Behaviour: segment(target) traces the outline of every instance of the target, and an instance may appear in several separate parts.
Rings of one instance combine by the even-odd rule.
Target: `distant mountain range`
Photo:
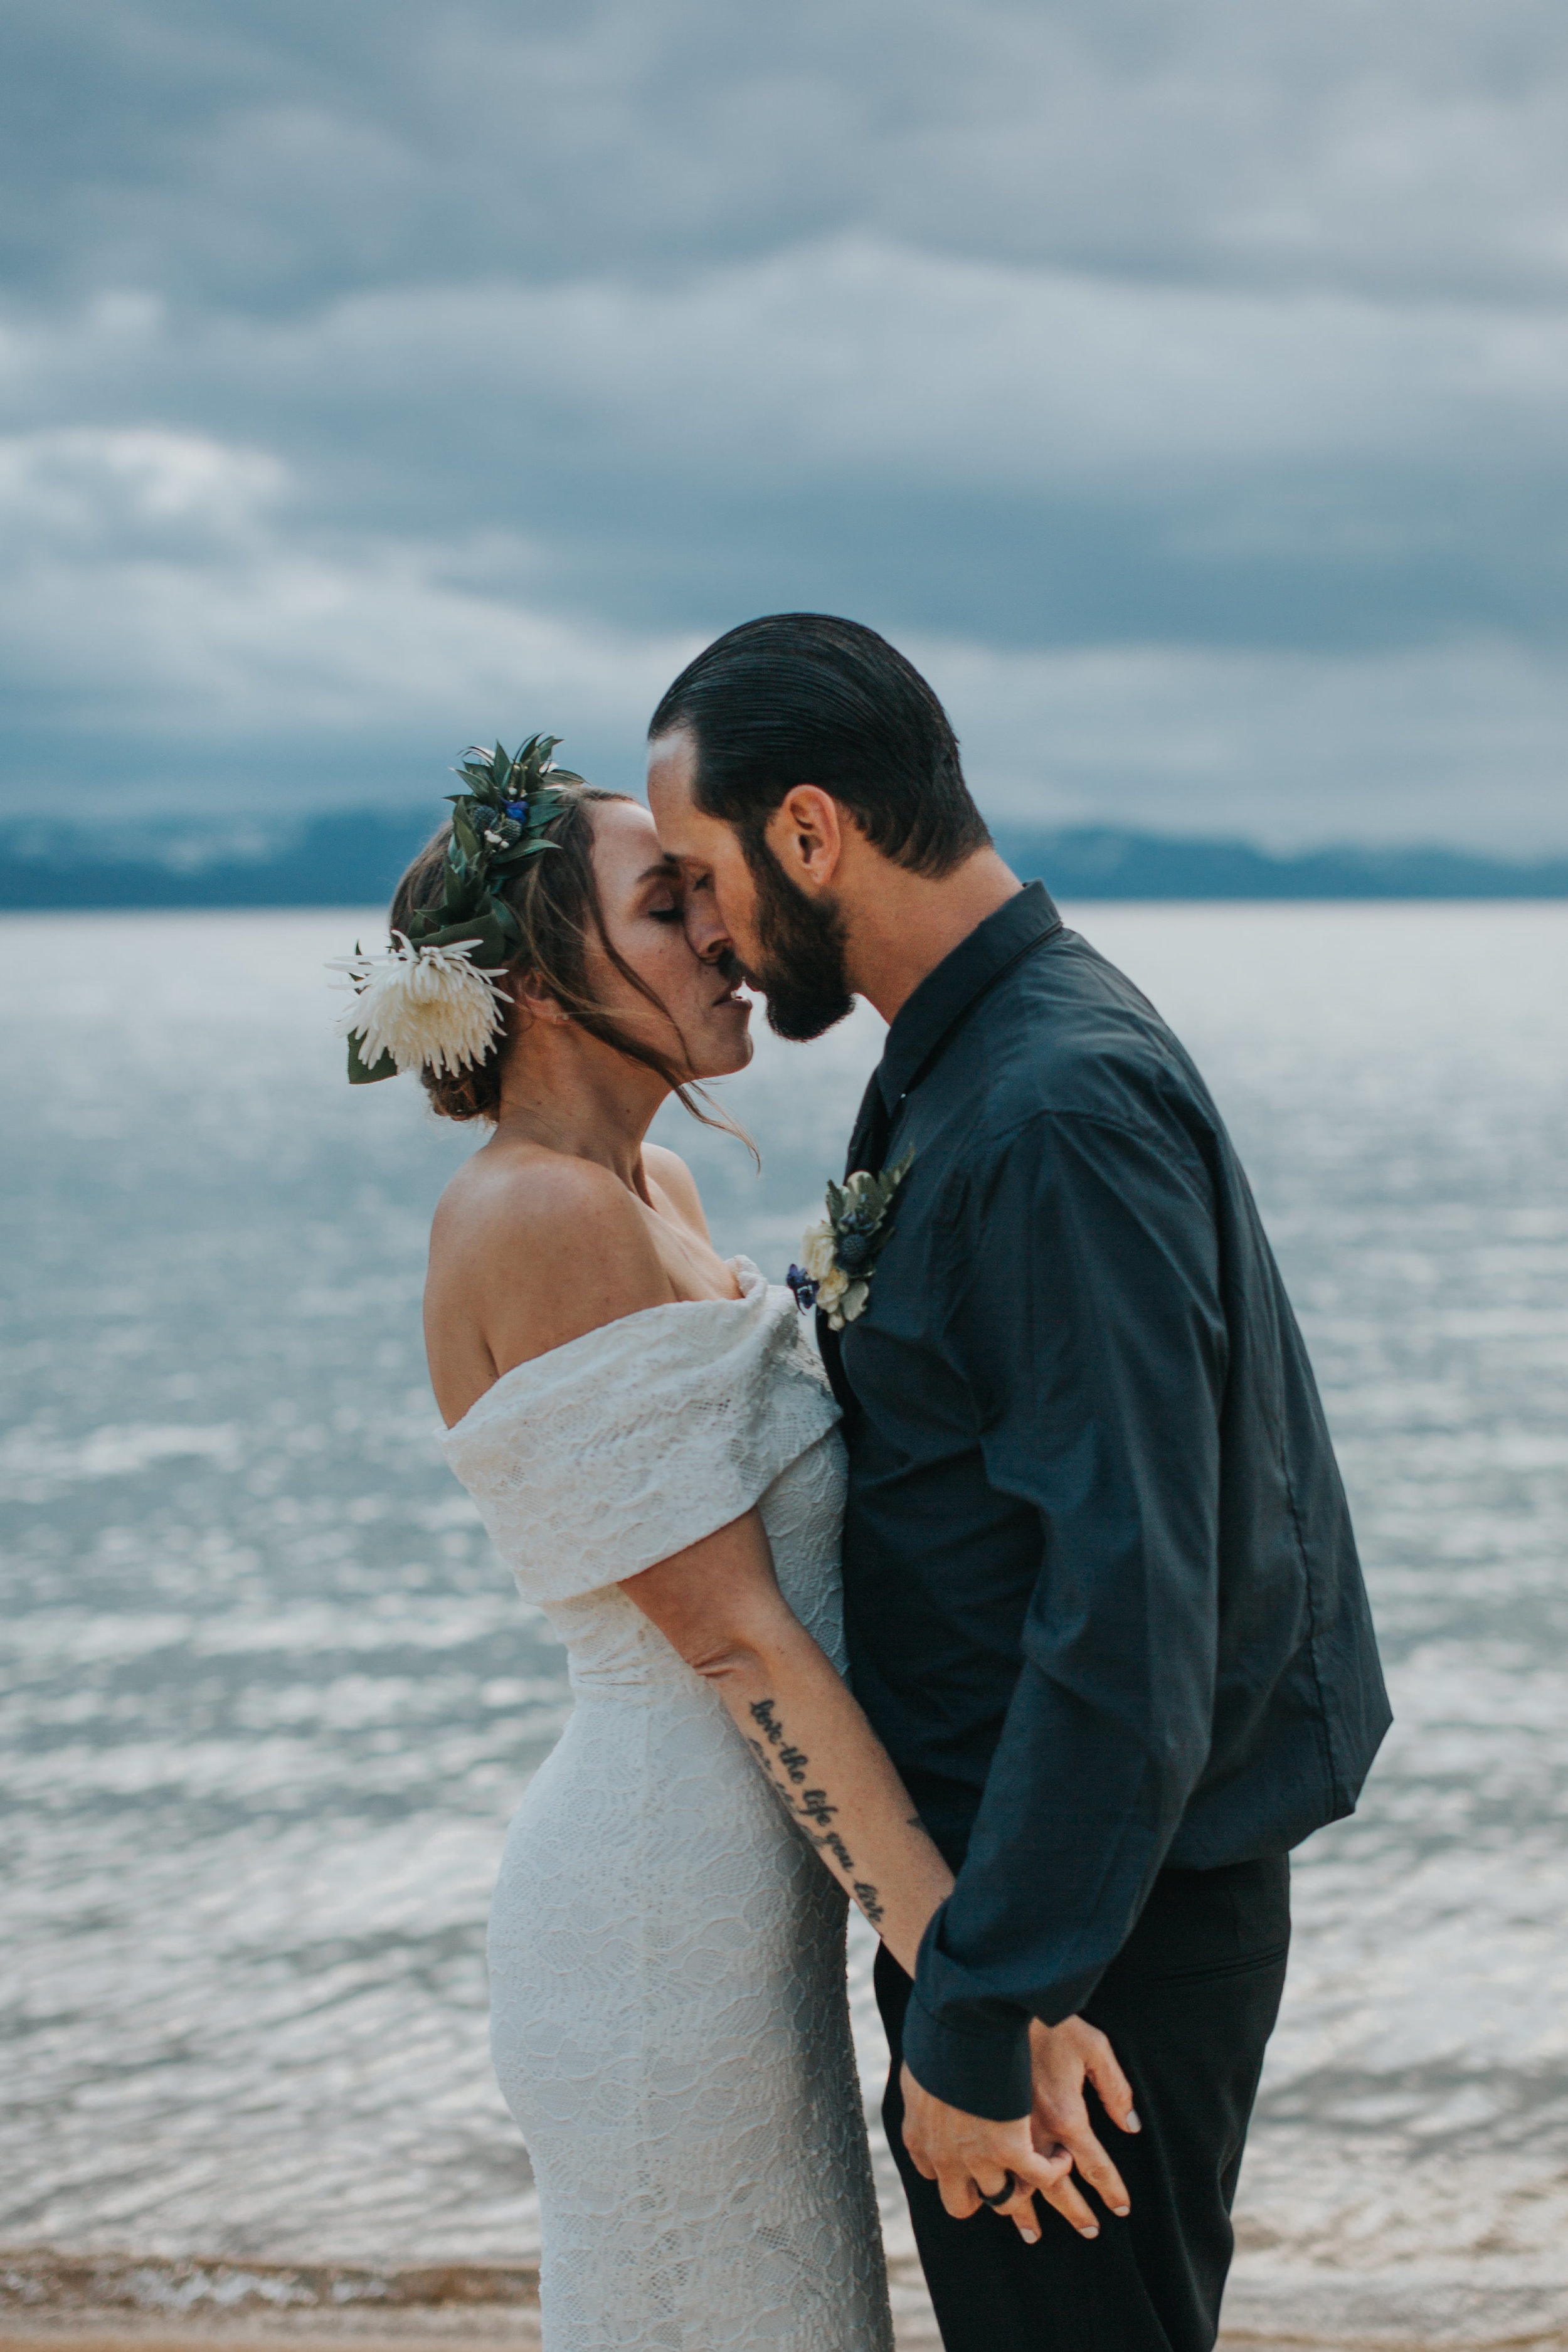
[[[1067,899],[1196,900],[1320,899],[1475,899],[1568,897],[1568,856],[1530,861],[1509,861],[1443,847],[1342,845],[1278,856],[1242,841],[1178,838],[1107,828],[1082,827],[1048,832],[994,826],[996,844],[1016,872],[1042,877],[1055,895]]]
[[[120,828],[104,839],[77,832],[63,838],[36,824],[0,831],[0,910],[363,906],[387,902],[406,864],[435,828],[430,811],[416,814],[349,811],[321,815],[285,834],[280,828],[247,845],[227,844],[220,835],[174,822],[164,827]]]
[[[36,824],[0,829],[0,911],[372,905],[387,902],[399,874],[431,829],[429,813],[342,812],[317,817],[289,835],[237,846],[187,830],[62,836]],[[1335,847],[1278,856],[1240,841],[1177,838],[1104,827],[1047,829],[997,825],[997,846],[1020,874],[1042,877],[1055,895],[1066,900],[1495,899],[1568,898],[1568,856],[1519,863],[1438,847]]]

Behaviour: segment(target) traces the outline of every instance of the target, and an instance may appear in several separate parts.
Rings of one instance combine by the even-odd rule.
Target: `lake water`
[[[323,962],[378,929],[374,913],[11,919],[0,925],[5,1156],[1,1474],[8,1601],[0,1750],[6,1895],[0,2243],[321,2260],[520,2260],[538,2242],[526,2163],[488,2073],[482,1924],[506,1819],[564,1717],[563,1655],[510,1587],[436,1452],[416,1319],[428,1211],[468,1141],[429,1122],[413,1083],[347,1090]],[[1243,2185],[1232,2322],[1266,2334],[1524,2334],[1568,2316],[1568,906],[1083,908],[1080,927],[1148,990],[1194,1048],[1246,1157],[1316,1360],[1356,1515],[1399,1717],[1359,1817],[1316,1837],[1297,1859],[1298,1944]],[[763,1149],[761,1181],[737,1146],[677,1120],[721,1242],[781,1274],[837,1159],[880,1026],[863,1013],[815,1048],[763,1047],[727,1097]],[[874,2067],[863,1941],[856,1949],[857,2015]]]

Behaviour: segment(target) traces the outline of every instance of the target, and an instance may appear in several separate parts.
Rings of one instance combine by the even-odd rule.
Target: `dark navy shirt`
[[[851,1465],[843,1571],[852,1685],[958,1877],[922,1943],[903,2047],[917,2079],[952,2105],[1001,2120],[1029,2111],[1028,2019],[1055,2022],[1080,2008],[1130,1933],[1162,1867],[1204,1869],[1283,1852],[1352,1806],[1390,1717],[1344,1496],[1307,1356],[1240,1164],[1194,1065],[1144,997],[1062,920],[1036,884],[1007,900],[926,978],[896,1016],[860,1114],[847,1166],[879,1168],[912,1151],[861,1317],[823,1347],[845,1414]]]

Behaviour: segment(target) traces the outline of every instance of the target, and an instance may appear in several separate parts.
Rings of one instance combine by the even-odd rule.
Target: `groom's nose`
[[[710,885],[687,892],[684,922],[687,938],[694,951],[705,961],[718,963],[723,957],[734,953],[729,932],[721,919],[714,894]]]

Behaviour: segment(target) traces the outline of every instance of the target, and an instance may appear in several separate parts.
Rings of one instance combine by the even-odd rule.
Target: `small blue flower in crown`
[[[803,1242],[803,1265],[792,1264],[784,1279],[802,1313],[820,1306],[832,1330],[841,1330],[864,1311],[878,1256],[889,1234],[888,1221],[895,1195],[914,1160],[912,1148],[892,1167],[879,1174],[858,1170],[842,1184],[826,1187],[826,1217],[807,1232]]]

